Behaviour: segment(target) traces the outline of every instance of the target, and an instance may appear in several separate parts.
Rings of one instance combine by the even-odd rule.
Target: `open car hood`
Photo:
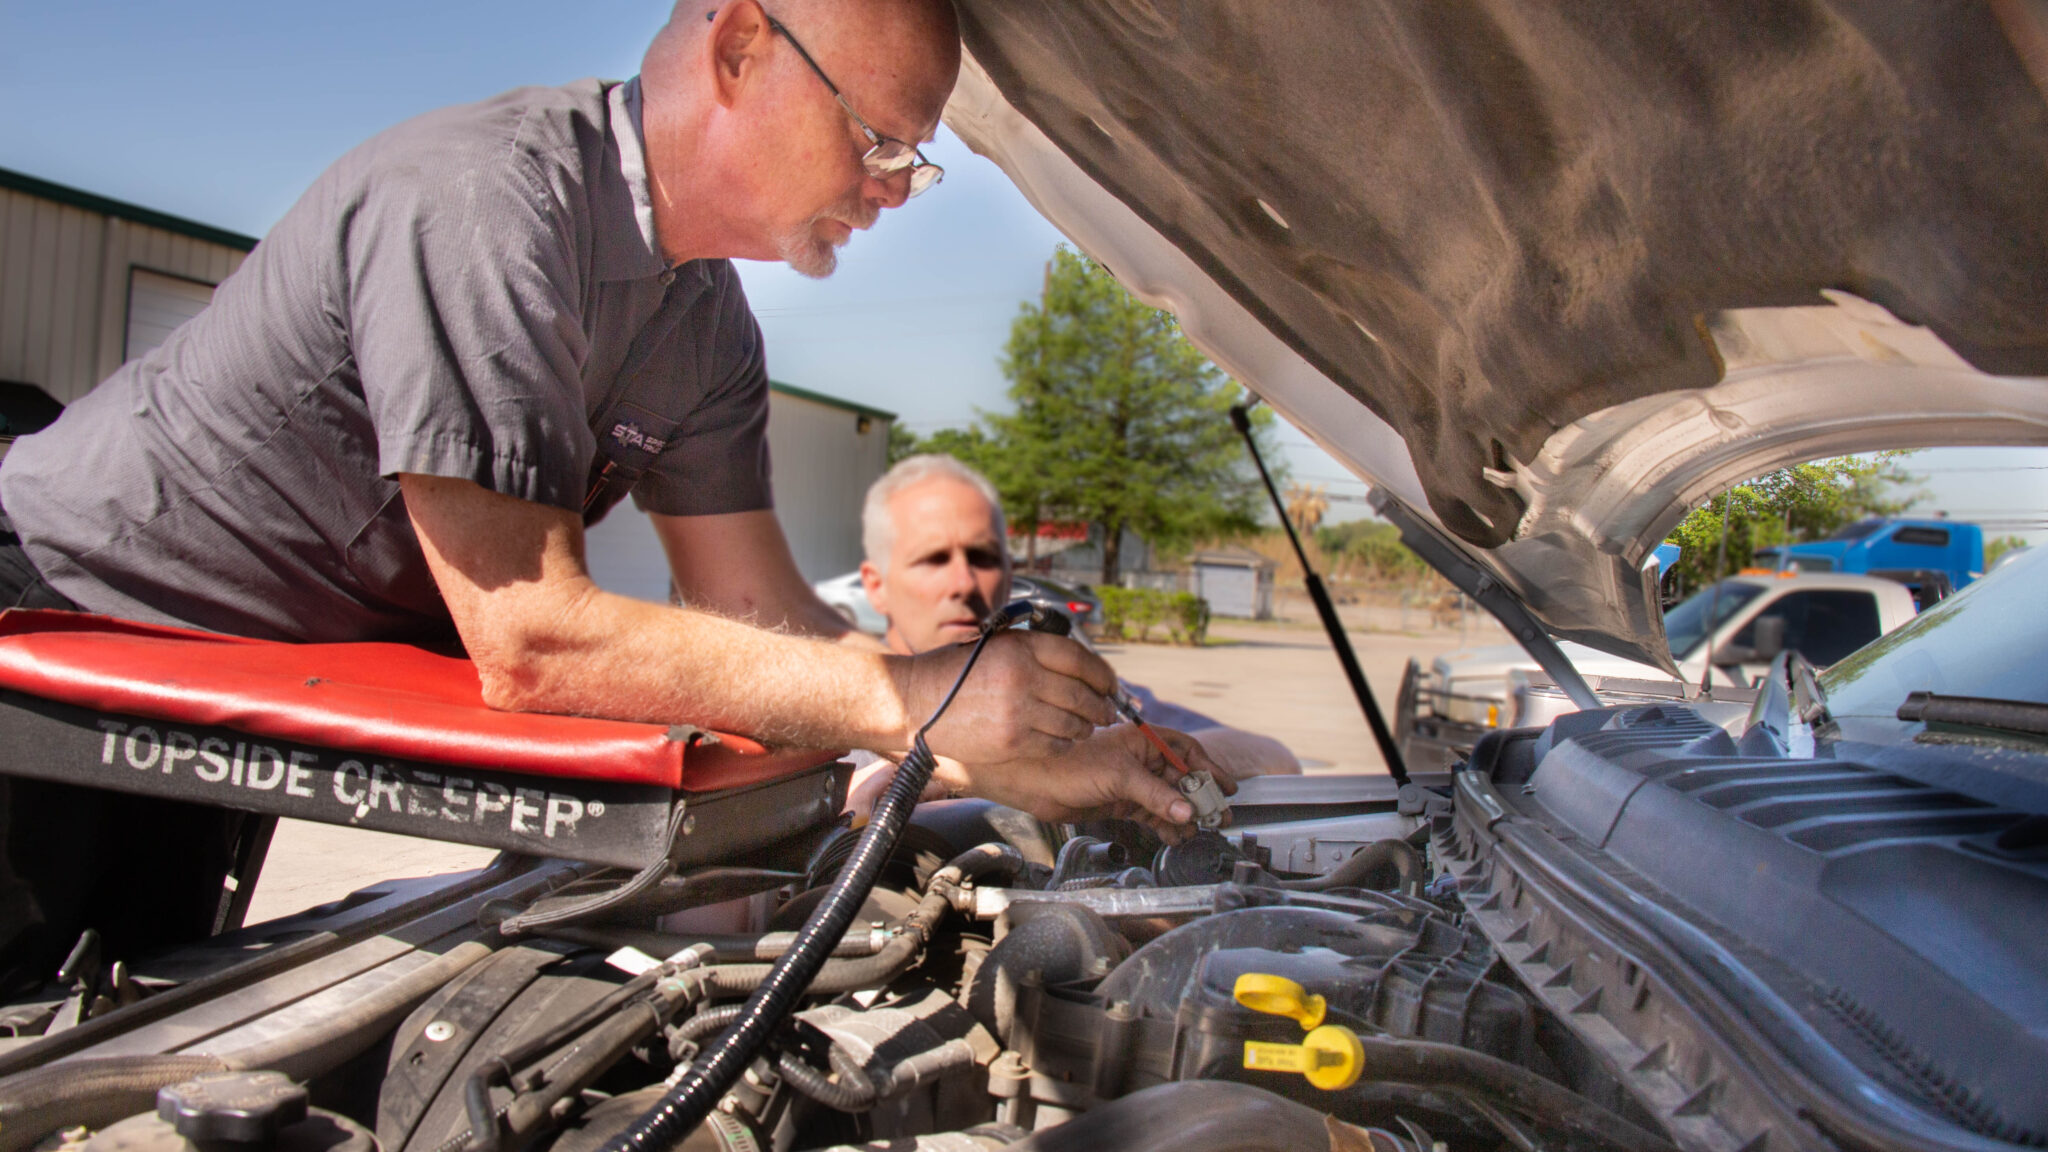
[[[1465,0],[1322,2],[1116,0],[1046,4],[958,0],[969,57],[945,119],[955,132],[1005,170],[1043,213],[1140,297],[1173,311],[1199,346],[1338,459],[1514,594],[1552,634],[1669,668],[1648,553],[1687,511],[1728,485],[1794,462],[1858,450],[2048,441],[2048,4],[2040,0],[1838,0],[1711,6],[1629,2],[1551,6]]]

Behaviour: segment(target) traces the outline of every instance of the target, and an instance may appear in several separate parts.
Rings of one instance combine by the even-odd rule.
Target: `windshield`
[[[1665,616],[1666,633],[1675,659],[1682,660],[1713,628],[1726,621],[1763,590],[1761,586],[1748,582],[1730,580],[1698,592],[1671,609]],[[1715,614],[1711,623],[1707,619],[1710,610]]]
[[[1826,539],[1835,541],[1860,541],[1874,534],[1885,525],[1886,521],[1879,517],[1857,521],[1839,530]]]
[[[1822,678],[1831,712],[1837,716],[1890,717],[1912,691],[2048,704],[2048,596],[2044,596],[2042,581],[2048,578],[2048,550],[2037,550],[1978,581],[1833,666]]]

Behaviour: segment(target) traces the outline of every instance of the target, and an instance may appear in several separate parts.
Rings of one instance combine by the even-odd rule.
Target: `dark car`
[[[1035,605],[1051,608],[1065,614],[1072,622],[1076,630],[1092,635],[1101,623],[1101,600],[1085,587],[1063,585],[1039,575],[1025,576],[1019,575],[1012,578],[1011,594],[1014,599],[1026,599]]]

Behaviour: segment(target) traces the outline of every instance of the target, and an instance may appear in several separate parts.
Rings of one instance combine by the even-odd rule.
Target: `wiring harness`
[[[783,1025],[859,912],[903,834],[910,815],[937,765],[925,736],[947,711],[993,635],[1027,618],[1036,629],[1065,633],[1065,618],[1017,600],[995,613],[983,625],[957,678],[929,719],[915,732],[910,754],[904,759],[841,872],[788,949],[740,1008],[736,1018],[678,1079],[660,1101],[604,1146],[601,1152],[667,1152],[697,1128]]]

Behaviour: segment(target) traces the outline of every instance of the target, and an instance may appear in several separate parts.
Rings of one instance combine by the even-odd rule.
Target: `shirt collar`
[[[603,179],[609,184],[614,174],[623,186],[623,196],[609,195],[603,199],[624,208],[629,204],[635,228],[600,228],[595,256],[596,272],[603,281],[659,277],[669,270],[657,237],[650,184],[646,167],[640,83],[637,77],[611,87],[607,94],[609,121]],[[699,260],[675,268],[677,276],[702,278],[707,275]]]

